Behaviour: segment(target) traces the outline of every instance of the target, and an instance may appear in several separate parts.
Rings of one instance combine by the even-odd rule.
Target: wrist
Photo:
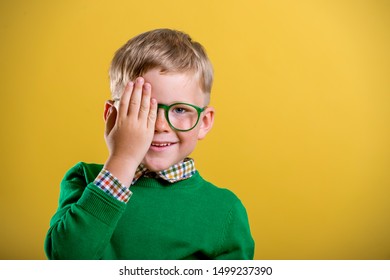
[[[113,155],[110,155],[106,162],[105,161],[104,169],[108,170],[111,174],[117,178],[122,184],[126,186],[130,186],[137,168],[140,163],[134,160]]]

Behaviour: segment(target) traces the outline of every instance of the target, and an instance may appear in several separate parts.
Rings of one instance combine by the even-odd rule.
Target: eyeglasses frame
[[[186,132],[191,130],[195,128],[199,121],[201,113],[208,107],[206,106],[202,108],[192,104],[181,102],[177,102],[169,105],[158,103],[158,109],[163,109],[165,113],[165,117],[170,127],[175,130],[181,132]],[[172,125],[169,119],[168,113],[170,108],[176,105],[181,105],[181,104],[193,107],[197,111],[198,115],[196,123],[189,129],[184,130],[182,129],[178,129]],[[120,101],[120,98],[114,98],[113,101],[114,103]]]
[[[208,107],[206,106],[202,108],[192,104],[181,102],[177,102],[169,105],[158,103],[158,109],[163,109],[165,113],[165,117],[170,127],[175,130],[181,132],[186,132],[191,130],[195,128],[197,125],[199,121],[201,113]],[[176,105],[186,105],[192,107],[197,111],[198,115],[196,123],[190,128],[185,130],[183,129],[179,129],[173,126],[170,121],[169,118],[169,111],[171,107],[175,106]]]

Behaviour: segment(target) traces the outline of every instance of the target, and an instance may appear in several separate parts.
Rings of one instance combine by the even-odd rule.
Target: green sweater
[[[197,172],[189,179],[171,184],[160,179],[141,177],[130,189],[134,193],[127,204],[121,202],[110,196],[92,183],[101,170],[103,165],[79,163],[67,172],[62,182],[58,209],[51,220],[45,243],[45,250],[49,259],[136,259],[140,260],[155,259],[253,259],[254,249],[254,242],[251,236],[247,215],[244,207],[238,198],[228,190],[219,188],[204,180]]]

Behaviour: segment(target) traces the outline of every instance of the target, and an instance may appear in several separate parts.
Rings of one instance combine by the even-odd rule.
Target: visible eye
[[[186,108],[180,107],[175,107],[174,109],[173,107],[173,112],[176,114],[183,114],[187,112]]]

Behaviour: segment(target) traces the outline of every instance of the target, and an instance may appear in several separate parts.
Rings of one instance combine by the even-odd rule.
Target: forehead
[[[154,69],[145,73],[143,76],[146,82],[150,83],[152,86],[152,97],[157,99],[159,103],[169,104],[175,102],[185,102],[194,104],[202,106],[204,101],[205,95],[201,89],[199,80],[197,76],[191,73],[162,72],[158,69]]]

